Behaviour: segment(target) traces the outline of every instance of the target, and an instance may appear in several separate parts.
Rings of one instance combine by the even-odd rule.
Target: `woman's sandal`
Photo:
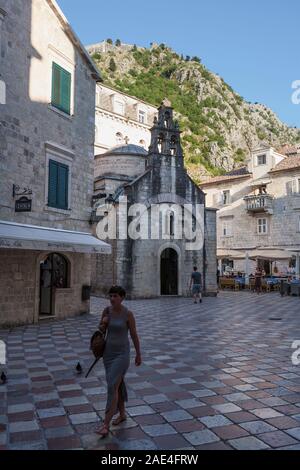
[[[96,428],[95,433],[99,435],[103,438],[107,437],[109,433],[109,428],[108,426],[104,424],[101,428]]]
[[[125,421],[126,421],[127,417],[126,416],[124,417],[119,416],[119,417],[112,421],[112,425],[116,426],[120,424]]]

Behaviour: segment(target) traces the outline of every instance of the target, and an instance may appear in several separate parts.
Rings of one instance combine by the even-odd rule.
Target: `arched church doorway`
[[[161,258],[160,262],[161,264],[160,275],[161,291],[161,295],[178,295],[178,254],[174,249],[170,248],[166,248],[161,254]]]
[[[55,301],[55,290],[59,288],[68,288],[68,261],[63,255],[56,253],[50,253],[44,260],[40,262],[40,293],[39,314],[40,316],[49,315],[54,315],[55,313],[54,309]]]

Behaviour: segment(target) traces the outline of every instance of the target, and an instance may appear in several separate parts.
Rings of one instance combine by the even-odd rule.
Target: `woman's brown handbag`
[[[104,352],[106,343],[106,336],[107,328],[103,329],[99,324],[99,329],[93,333],[93,334],[90,341],[90,349],[93,353],[95,359],[93,363],[90,367],[85,377],[87,378],[89,374],[95,365],[100,359],[102,357],[103,357]]]
[[[90,348],[92,351],[96,359],[100,359],[103,355],[105,347],[106,341],[104,332],[100,330],[97,330],[92,336],[90,342]]]
[[[92,351],[94,355],[95,359],[85,376],[87,378],[93,368],[103,355],[105,347],[106,341],[106,333],[101,330],[97,330],[92,336],[90,342],[90,348]]]

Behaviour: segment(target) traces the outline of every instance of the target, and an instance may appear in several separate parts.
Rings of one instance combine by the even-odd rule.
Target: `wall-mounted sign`
[[[30,195],[32,194],[32,189],[28,188],[23,188],[21,191],[21,187],[19,185],[13,184],[13,197],[17,196]]]
[[[15,201],[15,212],[26,212],[31,211],[31,208],[32,200],[24,196],[19,199]]]

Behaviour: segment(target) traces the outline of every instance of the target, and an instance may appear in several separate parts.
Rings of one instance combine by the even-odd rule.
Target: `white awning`
[[[0,248],[19,249],[50,251],[60,251],[84,253],[100,253],[111,254],[111,246],[88,233],[49,228],[47,227],[27,225],[3,221],[0,221]]]
[[[272,261],[289,260],[292,256],[294,254],[290,251],[275,249],[261,248],[263,249],[252,250],[254,251],[249,252],[249,259],[253,259],[251,260],[257,259],[268,260]]]
[[[220,259],[231,259],[236,260],[241,259],[245,259],[245,253],[241,252],[241,251],[223,248],[219,248],[221,249],[217,249],[217,258]]]

